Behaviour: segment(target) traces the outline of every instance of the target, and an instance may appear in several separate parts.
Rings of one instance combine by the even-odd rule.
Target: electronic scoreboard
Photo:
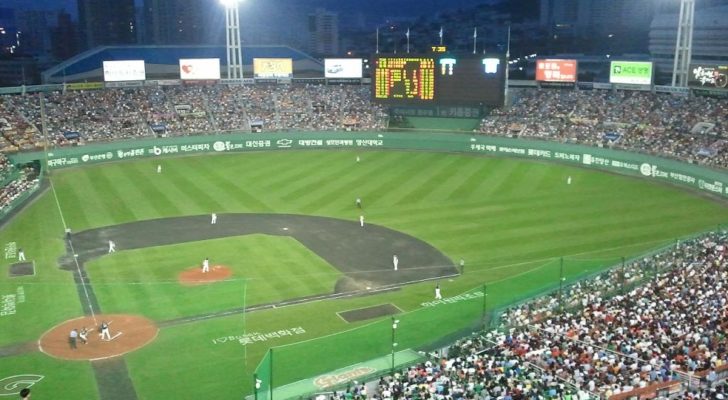
[[[504,101],[505,69],[508,67],[504,56],[498,55],[489,55],[457,57],[444,53],[427,56],[409,56],[379,55],[374,57],[373,96],[375,101],[397,104],[481,105],[494,106],[502,106]]]
[[[431,57],[380,57],[375,60],[374,93],[374,98],[380,100],[413,100],[430,101],[434,99],[435,81],[435,60]]]

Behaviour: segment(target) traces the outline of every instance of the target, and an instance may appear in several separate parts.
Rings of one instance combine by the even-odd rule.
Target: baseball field
[[[240,398],[253,392],[253,374],[269,348],[274,348],[271,370],[275,388],[389,355],[395,342],[400,362],[441,339],[479,326],[484,305],[490,311],[554,285],[562,276],[571,280],[614,265],[623,257],[629,258],[728,221],[728,208],[719,200],[653,181],[553,163],[441,153],[392,151],[307,151],[188,156],[120,162],[54,171],[45,190],[2,228],[0,235],[4,249],[0,280],[0,399],[31,385],[35,399],[105,399]],[[89,328],[88,343],[78,340],[72,349],[69,330]],[[459,296],[457,301],[434,303],[434,287],[439,284],[445,299]],[[109,324],[112,340],[101,340],[97,328],[103,321]],[[209,258],[210,273],[200,271],[204,258]],[[19,248],[23,249],[28,261],[17,261]],[[393,331],[392,317],[399,321]]]

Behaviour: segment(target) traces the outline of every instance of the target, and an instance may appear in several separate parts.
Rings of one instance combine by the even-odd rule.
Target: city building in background
[[[18,47],[18,30],[16,17],[16,13],[14,9],[0,7],[0,54],[14,54]]]
[[[695,13],[692,50],[692,64],[718,64],[725,65],[728,61],[728,23],[728,5],[724,5],[706,8],[696,8]],[[670,12],[658,14],[653,20],[650,26],[649,43],[649,52],[655,64],[658,80],[664,80],[667,76],[671,76],[674,60],[678,18],[677,10],[671,9]]]
[[[209,25],[208,20],[210,7],[210,1],[206,0],[145,0],[143,8],[143,43],[148,44],[168,45],[177,44],[208,44],[210,39],[208,29]]]
[[[83,48],[88,49],[104,45],[134,44],[137,40],[136,24],[134,0],[78,0],[79,24],[83,39]]]
[[[338,14],[322,9],[316,9],[316,11],[308,15],[309,51],[316,55],[335,55],[339,53]]]

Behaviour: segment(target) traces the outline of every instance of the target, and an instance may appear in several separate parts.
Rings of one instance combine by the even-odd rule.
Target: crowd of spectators
[[[4,214],[10,209],[14,201],[20,197],[26,192],[36,189],[39,185],[39,173],[38,166],[30,164],[20,169],[19,174],[16,178],[5,183],[5,185],[0,188],[0,214]]]
[[[511,91],[514,100],[512,106],[506,109],[498,109],[482,120],[479,132],[490,135],[542,139],[570,143],[620,148],[672,157],[724,168],[728,166],[728,146],[723,137],[728,134],[728,103],[723,99],[707,97],[687,97],[641,91],[575,90],[555,89],[520,89]]]
[[[370,100],[370,89],[365,85],[243,85],[163,86],[49,93],[44,96],[48,133],[54,146],[76,145],[99,141],[144,137],[188,135],[237,130],[279,131],[284,130],[376,130],[386,128],[387,117],[383,108]],[[496,109],[483,119],[479,131],[487,135],[533,138],[606,147],[613,147],[657,154],[720,167],[728,167],[728,142],[722,138],[728,131],[728,101],[709,97],[687,97],[641,91],[624,91],[553,89],[516,89],[511,91],[514,103],[506,109]],[[43,146],[39,94],[0,96],[0,152],[37,149]]]
[[[432,353],[427,361],[380,379],[368,396],[380,399],[568,399],[605,398],[655,386],[674,385],[696,375],[703,384],[684,385],[672,398],[721,400],[728,397],[726,382],[718,382],[716,372],[728,368],[728,340],[724,334],[728,323],[728,234],[712,233],[706,236],[674,244],[669,250],[649,256],[588,279],[556,293],[515,306],[503,312],[498,329],[456,342],[443,353]],[[335,398],[350,398],[360,392],[350,390],[336,393]]]
[[[255,127],[263,131],[298,130],[376,130],[385,128],[386,115],[382,109],[370,101],[368,87],[348,85],[335,86],[313,85],[252,85],[238,86],[214,85],[192,86],[187,85],[58,92],[44,94],[44,103],[48,134],[53,146],[80,145],[96,142],[144,137],[190,135],[236,130],[248,131]],[[0,139],[0,151],[19,151],[43,148],[40,99],[38,94],[0,96],[0,127],[3,133]]]

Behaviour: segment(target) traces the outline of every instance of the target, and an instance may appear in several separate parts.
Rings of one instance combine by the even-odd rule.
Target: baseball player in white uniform
[[[202,268],[202,272],[205,273],[209,272],[209,258],[205,258],[205,260],[203,260]]]
[[[572,180],[571,176],[568,176],[567,181],[567,185],[570,185]]]
[[[361,162],[360,161],[360,156],[357,155],[356,160],[357,163]]]
[[[216,224],[217,218],[217,217],[216,213],[212,213],[211,216],[211,224]]]
[[[359,218],[360,226],[363,227],[364,227],[364,216],[362,215],[361,214]]]
[[[101,331],[100,336],[102,340],[106,340],[110,342],[111,338],[108,322],[102,321],[101,326],[100,325]]]
[[[24,252],[22,248],[19,248],[18,251],[18,261],[25,261],[26,259]]]
[[[108,243],[108,252],[109,254],[115,252],[115,243],[111,240],[109,240]]]
[[[440,283],[438,283],[435,288],[435,299],[438,300],[442,299],[441,290],[439,284]]]
[[[157,167],[157,173],[161,173],[162,172],[162,168],[161,164],[158,164]]]
[[[393,258],[393,262],[394,270],[397,271],[398,269],[398,265],[399,261],[397,255],[394,255]]]

